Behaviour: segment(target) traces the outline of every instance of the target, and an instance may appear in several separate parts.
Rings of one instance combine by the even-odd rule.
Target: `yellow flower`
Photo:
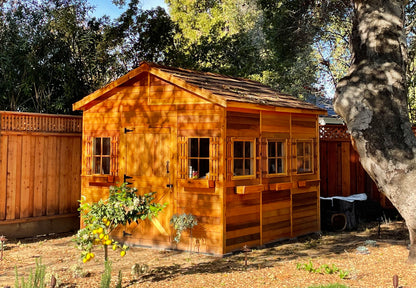
[[[115,251],[117,249],[117,245],[115,243],[112,247],[113,250]]]
[[[127,252],[123,250],[123,251],[120,252],[120,256],[123,257],[124,257],[126,253]]]

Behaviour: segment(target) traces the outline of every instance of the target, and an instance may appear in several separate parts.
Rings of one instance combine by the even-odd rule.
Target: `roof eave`
[[[234,101],[227,101],[227,107],[230,108],[254,109],[258,110],[269,111],[277,112],[294,113],[304,113],[306,112],[310,114],[323,115],[327,115],[327,111],[323,109],[316,107],[318,108],[304,108],[284,107],[280,106],[266,105],[250,103]]]

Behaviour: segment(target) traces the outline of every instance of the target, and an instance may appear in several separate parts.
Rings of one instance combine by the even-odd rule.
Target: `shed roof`
[[[275,89],[252,80],[228,76],[207,72],[203,72],[165,66],[147,62],[142,62],[140,66],[114,81],[80,100],[73,105],[73,110],[84,110],[94,105],[101,98],[105,99],[105,94],[118,87],[134,77],[142,73],[147,72],[173,84],[197,94],[197,95],[221,106],[226,107],[233,103],[244,103],[265,106],[312,110],[316,113],[321,114],[326,114],[325,110],[287,94],[282,93]]]

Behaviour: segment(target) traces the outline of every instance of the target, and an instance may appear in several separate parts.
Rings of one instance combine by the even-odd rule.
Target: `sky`
[[[118,9],[112,2],[112,0],[89,0],[90,4],[95,7],[95,10],[93,14],[94,16],[99,17],[106,15],[110,16],[112,18],[117,18],[123,11],[124,13],[123,9]],[[141,0],[140,2],[142,6],[142,9],[146,10],[152,8],[159,6],[163,7],[167,12],[167,6],[164,1],[165,0]]]

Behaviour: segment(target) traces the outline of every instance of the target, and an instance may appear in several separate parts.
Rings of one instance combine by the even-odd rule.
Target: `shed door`
[[[158,192],[154,195],[156,202],[169,204],[156,219],[152,220],[153,225],[143,228],[147,231],[140,231],[148,235],[168,236],[170,211],[172,204],[171,198],[172,192],[171,184],[172,178],[170,168],[172,161],[172,140],[170,128],[154,128],[144,129],[141,127],[128,127],[124,129],[125,137],[125,176],[124,174],[125,182],[131,183],[130,186],[138,188],[138,193],[142,194],[152,192]]]

